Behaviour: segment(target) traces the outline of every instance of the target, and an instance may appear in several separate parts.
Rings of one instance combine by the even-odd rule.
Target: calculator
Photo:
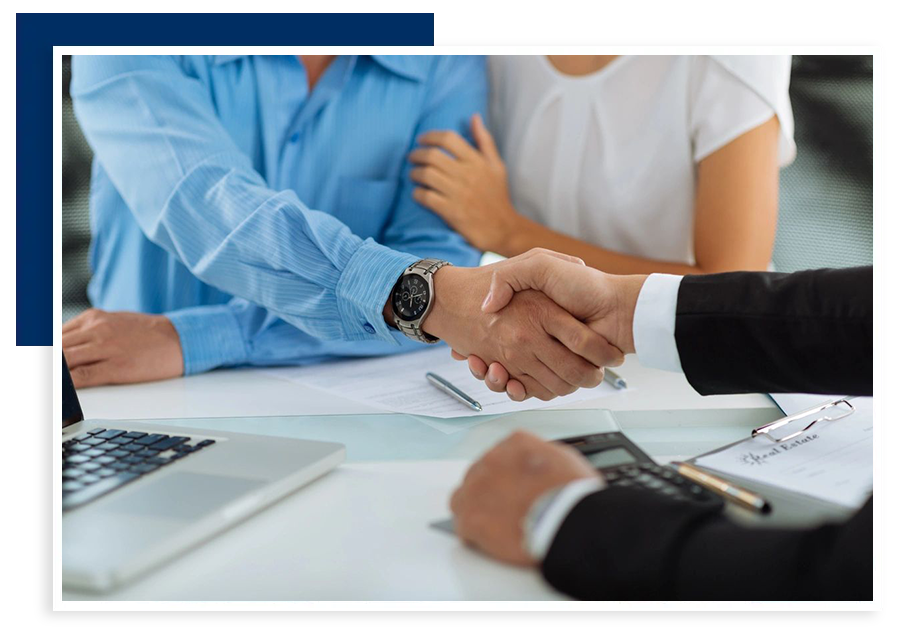
[[[652,491],[677,501],[690,501],[710,505],[724,505],[723,499],[718,495],[679,474],[676,470],[656,464],[642,449],[620,432],[605,432],[557,440],[557,442],[571,446],[577,450],[596,468],[601,471],[603,476],[609,485],[634,488]]]

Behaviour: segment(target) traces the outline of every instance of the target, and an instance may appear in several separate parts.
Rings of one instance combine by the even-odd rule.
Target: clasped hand
[[[529,338],[522,328],[513,339],[498,337],[500,348],[495,350],[449,342],[455,359],[467,359],[473,375],[482,380],[495,392],[506,391],[513,400],[521,401],[532,396],[545,400],[574,390],[557,384],[552,376],[538,365],[535,371],[530,364],[536,360],[573,385],[584,387],[562,373],[579,364],[572,356],[579,355],[596,367],[620,365],[626,353],[634,352],[632,325],[636,301],[645,278],[641,276],[624,277],[609,275],[585,266],[580,259],[543,249],[534,249],[520,256],[482,268],[490,273],[490,286],[480,312],[486,315],[510,316],[506,323],[516,325],[512,314],[522,299],[539,291],[543,297],[538,304],[558,318],[552,329],[545,326],[543,337],[538,331]],[[547,333],[563,346],[555,346],[544,337]],[[529,350],[533,351],[534,356],[521,355]]]
[[[581,387],[596,387],[602,380],[604,366],[621,364],[624,358],[623,349],[607,339],[619,337],[619,308],[608,297],[612,292],[605,284],[606,275],[585,267],[579,259],[550,251],[535,249],[518,257],[481,268],[443,268],[435,274],[435,303],[423,326],[425,331],[447,341],[457,359],[469,358],[474,374],[483,379],[487,372],[486,363],[491,363],[491,374],[501,375],[495,380],[488,379],[488,385],[495,391],[502,391],[509,385],[508,393],[515,401],[533,397],[546,400],[571,393]],[[558,273],[557,263],[563,271],[582,275],[584,290],[576,289],[547,275],[537,280],[536,275],[548,268]],[[483,372],[477,372],[477,364],[483,365]]]

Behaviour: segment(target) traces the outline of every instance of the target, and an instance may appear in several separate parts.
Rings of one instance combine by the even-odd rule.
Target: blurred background
[[[873,264],[872,162],[873,108],[873,58],[869,56],[820,56],[794,56],[790,92],[795,122],[795,136],[798,152],[795,162],[781,171],[778,228],[773,261],[778,271],[790,271],[811,268]],[[71,73],[70,57],[63,57],[62,161],[63,192],[62,207],[62,313],[64,321],[89,307],[86,290],[90,274],[88,259],[90,227],[88,206],[92,153],[79,128],[73,112],[69,89]]]

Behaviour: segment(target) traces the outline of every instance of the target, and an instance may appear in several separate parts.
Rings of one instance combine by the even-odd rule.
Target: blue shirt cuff
[[[184,375],[190,375],[200,373],[219,367],[241,364],[247,362],[247,349],[237,320],[230,308],[226,305],[196,307],[165,313],[179,334],[184,364]]]
[[[364,242],[353,255],[342,272],[336,291],[339,312],[343,325],[346,341],[379,339],[397,345],[396,330],[387,325],[383,316],[383,309],[396,282],[406,268],[420,259],[414,255],[398,252],[380,245],[369,239]]]

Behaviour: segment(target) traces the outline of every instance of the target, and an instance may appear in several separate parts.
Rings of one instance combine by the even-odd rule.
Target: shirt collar
[[[424,80],[427,75],[429,67],[429,57],[421,55],[371,55],[372,59],[387,70],[399,75],[413,80],[420,81]],[[232,62],[246,55],[214,55],[214,65],[220,65]]]
[[[372,59],[386,69],[394,73],[413,80],[422,81],[427,77],[429,67],[431,59],[427,56],[419,55],[371,55]]]

